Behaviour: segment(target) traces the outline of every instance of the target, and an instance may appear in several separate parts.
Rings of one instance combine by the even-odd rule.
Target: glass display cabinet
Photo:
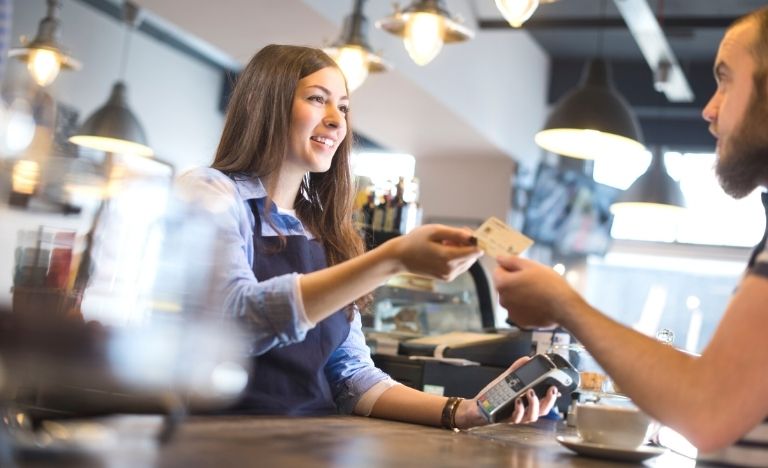
[[[364,316],[364,330],[376,365],[398,381],[414,388],[441,395],[472,397],[516,359],[531,352],[534,347],[530,332],[513,329],[495,329],[492,290],[486,272],[480,263],[476,263],[468,270],[449,283],[411,275],[399,275],[374,291],[371,313]]]
[[[366,317],[365,325],[373,331],[411,336],[434,335],[457,331],[480,331],[494,329],[494,317],[490,286],[484,270],[480,263],[475,263],[469,270],[450,282],[440,281],[412,275],[398,275],[374,291],[372,309],[372,314]]]

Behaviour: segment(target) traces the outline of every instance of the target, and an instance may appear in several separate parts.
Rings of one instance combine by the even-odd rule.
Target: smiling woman
[[[349,100],[347,96],[344,78],[339,69],[327,67],[317,71],[299,80],[293,104],[291,122],[292,134],[287,156],[283,166],[282,176],[301,180],[307,172],[324,172],[328,170],[333,156],[340,142],[344,140],[347,132],[346,118]]]
[[[353,194],[350,170],[351,129],[349,124],[347,83],[336,64],[320,50],[293,46],[269,45],[256,54],[240,76],[231,99],[221,140],[212,167],[196,170],[181,178],[192,197],[221,208],[219,219],[225,253],[220,256],[226,275],[217,284],[226,300],[221,309],[238,320],[250,333],[252,370],[246,392],[234,411],[250,413],[295,414],[355,413],[451,428],[487,424],[475,401],[429,395],[398,384],[374,366],[362,332],[360,311],[371,291],[397,273],[408,272],[449,281],[468,269],[481,254],[469,231],[436,225],[421,226],[364,254],[362,240],[352,224]],[[530,396],[527,409],[519,402],[510,418],[515,422],[535,420],[551,408],[558,393],[550,391],[543,400]]]

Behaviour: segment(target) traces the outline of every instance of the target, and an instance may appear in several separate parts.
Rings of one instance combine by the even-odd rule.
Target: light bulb
[[[348,89],[350,93],[359,87],[364,82],[368,75],[369,71],[369,67],[368,52],[361,47],[357,46],[344,46],[339,49],[337,53],[333,57],[346,78]]]
[[[36,124],[33,115],[33,110],[29,103],[24,99],[20,98],[13,99],[10,104],[6,107],[0,97],[0,158],[17,155],[28,147],[33,140],[36,128]]]
[[[443,45],[443,39],[445,32],[445,25],[444,18],[440,15],[422,12],[411,13],[406,25],[404,37],[404,44],[407,51],[412,60],[422,67],[434,59],[440,51]]]
[[[512,27],[519,28],[527,20],[532,16],[539,4],[539,0],[495,0],[496,6]]]
[[[48,86],[55,80],[59,73],[61,64],[61,60],[59,54],[52,50],[36,48],[30,51],[27,66],[28,69],[36,83],[41,86]]]
[[[39,180],[40,172],[39,165],[37,162],[29,160],[20,160],[13,166],[12,175],[12,188],[14,192],[29,195],[34,194],[36,188]]]

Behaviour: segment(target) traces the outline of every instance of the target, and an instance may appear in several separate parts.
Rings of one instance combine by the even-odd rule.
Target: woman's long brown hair
[[[287,154],[293,101],[299,80],[323,68],[338,67],[332,59],[319,49],[286,45],[268,45],[255,54],[238,78],[229,102],[223,131],[212,167],[228,174],[254,176],[264,180],[277,173]],[[364,244],[352,221],[353,199],[353,183],[350,171],[350,156],[353,138],[349,120],[347,115],[347,134],[335,153],[329,170],[322,173],[310,173],[305,176],[295,202],[298,219],[323,243],[329,267],[364,253]],[[355,302],[362,310],[371,300],[367,296]],[[270,206],[272,201],[268,196],[266,206]]]

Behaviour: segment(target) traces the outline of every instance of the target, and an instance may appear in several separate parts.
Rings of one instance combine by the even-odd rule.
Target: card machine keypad
[[[504,378],[506,385],[496,385],[486,392],[485,397],[488,403],[487,408],[498,406],[509,400],[510,400],[516,397],[519,391],[524,385],[520,379],[515,374],[511,374]]]

